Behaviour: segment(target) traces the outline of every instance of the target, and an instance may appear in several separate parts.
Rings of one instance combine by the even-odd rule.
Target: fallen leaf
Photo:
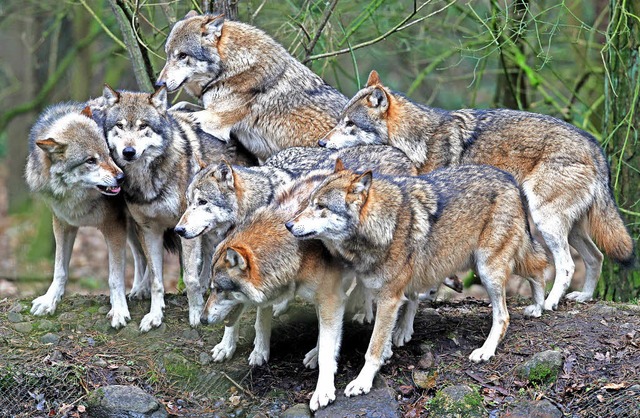
[[[598,401],[602,403],[606,402],[605,401],[604,397],[600,394],[598,394],[597,397]]]
[[[84,405],[80,404],[79,406],[78,404],[77,411],[81,413],[87,412],[86,411],[86,407]]]
[[[604,361],[605,359],[605,355],[597,351],[594,357],[594,358],[599,361]]]
[[[241,397],[237,395],[233,395],[229,398],[229,402],[232,404],[230,405],[234,406],[234,407],[239,405],[241,401]]]

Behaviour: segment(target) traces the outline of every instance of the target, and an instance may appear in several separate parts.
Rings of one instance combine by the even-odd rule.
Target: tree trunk
[[[238,15],[238,6],[239,0],[204,0],[202,9],[204,13],[219,14],[224,14],[225,18],[231,20],[236,20]]]
[[[640,9],[638,2],[621,0],[610,0],[610,23],[607,31],[606,64],[608,70],[605,74],[605,115],[603,135],[611,164],[611,179],[615,196],[626,220],[629,231],[636,242],[640,234],[640,158],[638,126],[640,126],[640,23],[637,19]],[[636,269],[623,270],[608,260],[603,271],[603,279],[600,284],[600,296],[614,300],[627,300],[640,297],[640,271]],[[636,258],[639,250],[636,245]]]

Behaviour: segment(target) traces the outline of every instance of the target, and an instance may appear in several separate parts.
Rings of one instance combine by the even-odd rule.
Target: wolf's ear
[[[224,15],[219,15],[217,16],[206,16],[206,18],[202,25],[202,35],[206,40],[211,41],[215,41],[221,37],[224,21]]]
[[[67,145],[59,142],[52,138],[45,139],[36,141],[36,145],[48,154],[59,154],[63,153],[66,149]]]
[[[167,94],[166,87],[164,86],[159,87],[154,93],[149,95],[149,102],[158,110],[163,113],[168,109]]]
[[[240,270],[244,271],[248,268],[247,260],[245,257],[243,249],[231,247],[227,249],[226,259],[231,267],[236,267],[240,268]]]
[[[199,13],[195,10],[191,10],[185,15],[184,19],[188,19],[194,17],[199,16]]]
[[[369,170],[355,178],[352,182],[350,187],[349,192],[355,194],[361,194],[363,193],[368,194],[372,181],[372,172]]]
[[[108,106],[112,106],[119,102],[120,98],[120,94],[109,86],[110,85],[106,84],[104,86],[103,92],[103,96],[106,100]]]
[[[337,173],[344,170],[345,168],[343,162],[340,158],[337,158],[336,161],[334,169],[334,173]]]
[[[370,107],[378,109],[382,112],[386,111],[388,108],[389,102],[385,91],[380,88],[375,88],[371,93],[368,98],[368,102]]]
[[[91,119],[93,119],[93,114],[90,107],[88,106],[87,106],[79,113],[82,115],[87,117]]]
[[[213,172],[213,176],[215,177],[217,181],[226,186],[230,188],[234,188],[234,182],[233,167],[227,161],[223,160]]]
[[[366,87],[377,86],[375,85],[380,85],[382,84],[380,80],[379,76],[376,70],[372,70],[369,75],[367,82]]]

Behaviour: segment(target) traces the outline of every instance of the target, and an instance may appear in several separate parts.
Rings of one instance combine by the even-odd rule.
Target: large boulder
[[[116,385],[112,385],[99,388],[90,394],[88,400],[88,415],[94,418],[166,418],[168,414],[165,409],[155,398],[136,386]]]

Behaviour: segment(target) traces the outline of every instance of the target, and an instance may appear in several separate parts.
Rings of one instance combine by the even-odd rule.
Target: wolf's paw
[[[393,356],[393,353],[392,349],[391,344],[386,344],[381,359],[384,364],[386,364],[389,359]]]
[[[411,340],[413,332],[413,328],[404,327],[401,323],[400,327],[396,328],[394,331],[392,340],[394,345],[397,347],[402,347]]]
[[[212,357],[213,361],[217,362],[221,362],[231,358],[236,350],[236,344],[230,345],[226,344],[225,342],[221,342],[215,346],[212,350]]]
[[[592,300],[592,294],[588,292],[582,292],[577,291],[567,294],[566,297],[567,299],[576,301],[577,302],[584,303]]]
[[[524,308],[523,313],[524,316],[537,318],[541,316],[542,315],[542,311],[543,309],[541,305],[533,304]]]
[[[258,349],[257,346],[251,353],[248,359],[249,365],[254,366],[259,366],[263,365],[267,363],[269,358],[269,350]]]
[[[195,328],[196,327],[197,327],[201,324],[200,320],[201,318],[202,310],[200,309],[190,309],[189,316],[189,321],[191,326]]]
[[[32,301],[31,314],[38,316],[53,314],[55,312],[59,298],[51,298],[45,294],[37,298]]]
[[[116,310],[113,307],[107,315],[107,317],[111,318],[111,326],[116,329],[118,329],[127,325],[127,321],[131,320],[128,309],[124,309]]]
[[[273,305],[273,315],[274,317],[278,317],[286,312],[289,308],[289,300],[285,300],[277,304]]]
[[[558,303],[558,301],[553,301],[548,298],[546,299],[544,303],[544,309],[548,311],[552,311],[557,309]]]
[[[163,317],[162,313],[157,314],[151,312],[144,316],[140,323],[140,332],[147,332],[153,328],[161,325]]]
[[[303,360],[303,363],[306,368],[312,369],[316,369],[318,366],[318,349],[319,348],[315,347],[313,349],[308,352],[305,356]]]
[[[477,349],[476,349],[471,353],[469,357],[470,361],[471,361],[475,363],[485,362],[487,361],[494,356],[495,352],[496,351],[490,350],[484,350],[483,348],[479,348]]]
[[[368,380],[357,378],[348,384],[345,390],[345,396],[349,397],[356,396],[368,393],[371,389],[372,385],[372,381]]]
[[[150,297],[150,288],[141,286],[136,288],[132,288],[132,289],[128,296],[129,300],[138,300],[149,299]]]
[[[312,396],[310,403],[310,407],[311,411],[315,411],[326,406],[335,400],[335,386],[332,384],[322,384],[322,386],[319,382]]]

